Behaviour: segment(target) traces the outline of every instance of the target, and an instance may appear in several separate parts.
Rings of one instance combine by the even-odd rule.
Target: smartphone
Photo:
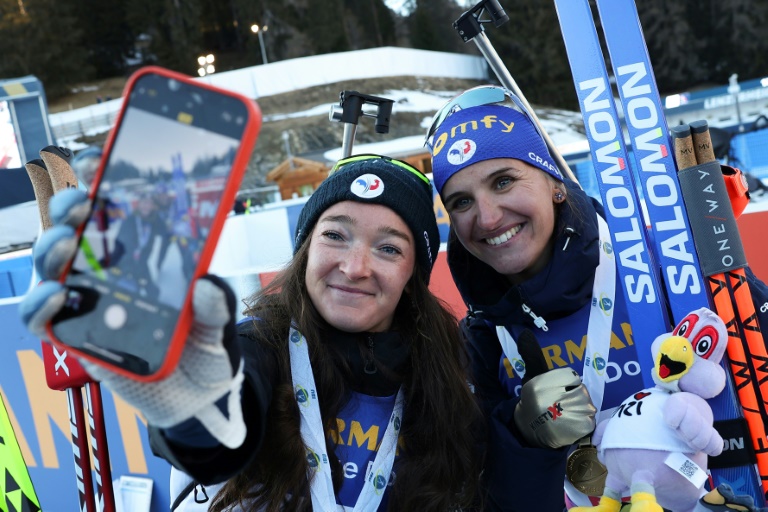
[[[177,364],[192,321],[191,294],[193,280],[206,273],[226,217],[232,207],[261,125],[261,112],[253,100],[153,65],[137,71],[127,83],[122,108],[106,144],[104,154],[90,187],[91,217],[78,229],[79,249],[61,280],[68,290],[66,305],[47,327],[53,343],[122,374],[140,381],[153,381],[168,375]]]

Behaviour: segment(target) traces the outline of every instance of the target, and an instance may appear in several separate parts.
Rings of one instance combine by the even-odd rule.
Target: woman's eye
[[[322,236],[335,241],[342,241],[343,237],[338,233],[333,231],[326,231],[322,233]]]
[[[511,178],[507,177],[500,177],[495,183],[495,187],[498,189],[503,189],[507,187],[512,184],[513,180]]]
[[[465,209],[471,204],[471,200],[468,198],[459,198],[452,201],[448,207],[448,211],[461,210]]]
[[[390,245],[386,245],[381,248],[382,251],[387,254],[394,255],[402,254],[402,251],[397,247]]]

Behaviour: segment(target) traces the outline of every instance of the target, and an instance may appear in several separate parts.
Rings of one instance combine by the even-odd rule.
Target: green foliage
[[[500,27],[487,26],[488,37],[511,73],[520,88],[531,103],[566,108],[577,109],[577,100],[563,41],[560,33],[557,15],[553,2],[537,0],[505,0],[502,4],[510,20]]]
[[[76,24],[74,0],[0,0],[0,54],[4,56],[0,61],[0,77],[8,78],[27,75],[36,75],[43,83],[50,98],[66,92],[69,85],[85,80],[90,76],[92,69],[87,63],[87,53],[82,44],[82,31]]]
[[[468,48],[453,27],[453,22],[459,18],[463,11],[456,3],[450,0],[414,0],[413,10],[410,15],[408,21],[411,43],[414,48],[437,51],[443,51],[463,53],[469,51],[475,54],[474,43],[470,43],[472,48]]]
[[[126,57],[132,57],[135,37],[127,23],[125,11],[126,0],[79,0],[75,2],[76,8],[73,13],[81,30],[80,44],[87,53],[87,63],[94,69],[97,78],[103,78],[121,75],[126,71]]]
[[[738,73],[740,80],[764,76],[768,69],[768,55],[766,51],[765,34],[768,21],[768,3],[763,0],[732,0],[728,2],[711,1],[689,5],[688,15],[699,22],[693,25],[694,36],[703,42],[701,54],[704,66],[707,71],[707,81],[725,84],[732,73]]]
[[[658,85],[661,89],[670,90],[682,88],[691,83],[699,83],[707,79],[707,70],[702,64],[700,56],[705,45],[705,40],[696,38],[689,20],[685,4],[677,2],[668,2],[664,0],[650,0],[643,3],[640,15],[648,48]]]

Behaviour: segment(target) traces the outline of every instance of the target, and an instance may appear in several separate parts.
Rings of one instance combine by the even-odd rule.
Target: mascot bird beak
[[[688,340],[680,336],[671,336],[663,341],[656,356],[654,369],[660,381],[665,383],[677,380],[687,373],[694,363],[694,352],[692,346]]]

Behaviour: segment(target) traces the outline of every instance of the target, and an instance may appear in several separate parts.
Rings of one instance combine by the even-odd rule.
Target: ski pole
[[[67,407],[70,424],[70,435],[74,460],[77,483],[79,503],[79,511],[95,512],[95,505],[93,495],[93,483],[86,432],[84,426],[83,402],[79,387],[73,386],[55,387],[50,379],[57,380],[60,371],[68,379],[71,375],[70,362],[66,360],[66,353],[60,353],[43,340],[42,347],[44,364],[48,386],[52,389],[64,390],[67,398]],[[42,230],[47,230],[51,225],[48,208],[49,201],[54,192],[51,178],[43,161],[38,159],[28,162],[25,166],[32,183],[38,206]]]
[[[86,393],[87,398],[86,402],[91,430],[91,441],[93,446],[94,468],[96,476],[96,500],[100,504],[102,512],[114,512],[116,507],[113,493],[109,455],[103,413],[103,408],[100,384],[92,379],[83,370],[86,380],[78,384]],[[72,154],[70,150],[56,146],[47,146],[40,151],[40,155],[50,176],[54,194],[65,188],[77,188],[79,181],[70,165]],[[79,368],[80,363],[74,362]]]
[[[751,299],[744,269],[746,263],[740,238],[718,163],[712,150],[710,135],[706,120],[672,128],[675,155],[679,171],[681,190],[687,206],[695,243],[702,262],[702,271],[707,280],[716,312],[726,324],[728,336],[727,352],[738,395],[750,433],[756,457],[756,465],[761,480],[764,500],[768,494],[768,435],[766,431],[768,408],[765,399],[768,395],[762,388],[766,381],[765,364],[768,358]],[[738,318],[735,309],[739,305],[743,314]]]
[[[745,270],[746,260],[744,266],[739,267],[725,273],[730,294],[731,303],[744,339],[747,345],[750,356],[750,362],[754,365],[756,378],[759,385],[762,396],[768,399],[768,356],[751,295]],[[717,161],[713,151],[710,133],[706,121],[697,121],[690,124],[695,154],[699,164]],[[738,244],[741,245],[741,240],[737,230],[736,232]],[[768,420],[768,407],[766,412]],[[728,210],[731,214],[733,210]]]
[[[84,415],[84,406],[80,388],[70,387],[65,389],[68,403],[68,411],[70,422],[70,433],[73,451],[79,496],[79,511],[96,512],[93,482],[87,438]]]
[[[509,18],[497,0],[481,0],[457,19],[453,25],[464,42],[473,41],[503,86],[510,90],[518,97],[539,130],[551,155],[559,167],[568,178],[578,184],[578,180],[546,131],[527,99],[506,67],[486,35],[483,24],[488,22],[479,19],[483,13],[489,14],[497,27],[508,21]]]
[[[96,477],[96,500],[100,504],[99,511],[114,512],[115,507],[101,396],[99,384],[91,379],[75,360],[67,359],[66,352],[61,353],[47,342],[42,342],[43,357],[47,384],[52,389],[65,391],[67,396],[70,427],[79,494],[80,510],[97,511],[94,499],[94,486],[83,411],[84,404],[82,394],[85,385],[86,401],[89,419]],[[40,153],[43,158],[30,161],[25,166],[31,181],[38,205],[42,230],[48,229],[51,225],[48,207],[49,201],[53,194],[63,188],[77,188],[77,178],[68,164],[70,154],[55,146],[47,146]]]
[[[86,395],[87,409],[89,413],[89,423],[91,438],[91,450],[93,455],[96,480],[96,499],[99,510],[106,512],[115,512],[116,506],[107,446],[106,431],[101,396],[100,383],[91,380],[84,388]]]

